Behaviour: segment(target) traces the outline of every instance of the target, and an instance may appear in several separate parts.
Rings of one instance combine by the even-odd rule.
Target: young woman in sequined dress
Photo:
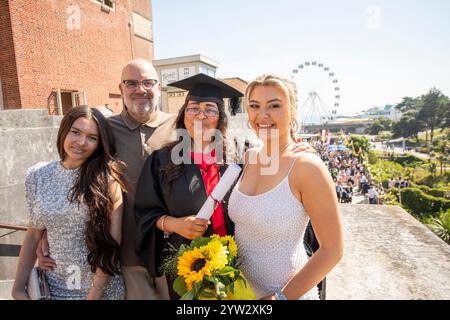
[[[122,176],[124,165],[113,158],[114,151],[111,131],[103,115],[98,110],[83,106],[73,108],[62,120],[57,137],[57,144],[60,160],[52,161],[48,163],[39,163],[28,169],[25,181],[26,195],[29,211],[29,226],[21,250],[12,295],[14,299],[29,299],[26,289],[27,279],[36,261],[35,250],[45,230],[47,232],[50,255],[56,262],[56,267],[45,273],[52,299],[123,299],[125,290],[119,267],[119,251],[121,240],[122,214],[122,192],[125,188]]]

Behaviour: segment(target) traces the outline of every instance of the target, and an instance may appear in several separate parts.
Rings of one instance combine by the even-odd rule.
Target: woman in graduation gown
[[[223,98],[239,98],[243,94],[221,81],[203,74],[199,74],[169,85],[190,91],[179,112],[175,125],[178,133],[182,133],[176,141],[152,153],[145,163],[136,189],[135,208],[135,216],[138,229],[136,239],[136,249],[138,256],[151,275],[155,277],[162,276],[160,267],[170,243],[177,249],[181,244],[189,244],[192,239],[202,236],[234,234],[234,227],[227,213],[227,196],[216,208],[210,220],[194,218],[226,169],[225,161],[219,156],[227,153],[225,145],[218,137],[218,131],[224,138],[228,120],[225,111]],[[168,279],[169,294],[171,299],[180,299],[172,288],[172,279]],[[210,138],[211,130],[216,130],[216,140]],[[212,148],[212,139],[216,148]]]

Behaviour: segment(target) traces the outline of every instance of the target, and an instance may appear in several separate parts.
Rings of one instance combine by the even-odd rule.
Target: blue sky
[[[382,1],[349,0],[345,1],[261,0],[153,0],[153,27],[156,59],[196,54],[202,54],[220,63],[217,77],[240,77],[248,81],[263,73],[272,72],[291,77],[293,68],[307,61],[322,62],[334,72],[340,88],[340,112],[345,113],[361,111],[376,106],[398,103],[403,96],[418,96],[434,86],[442,90],[446,95],[450,95],[450,0],[413,1],[396,0]],[[301,105],[310,90],[316,90],[328,105],[335,100],[330,79],[319,69],[311,68],[295,78],[299,87]]]

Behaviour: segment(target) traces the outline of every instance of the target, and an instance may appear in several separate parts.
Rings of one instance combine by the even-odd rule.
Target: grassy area
[[[442,136],[446,136],[450,131],[450,129],[446,128],[448,129],[438,129],[434,130],[434,134],[433,138],[437,138]],[[429,131],[424,131],[419,133],[419,141],[421,140],[425,141],[426,135],[426,133],[428,133],[428,137],[430,137],[431,130],[427,130]]]
[[[436,139],[440,137],[445,137],[450,133],[450,129],[446,129],[440,130],[442,129],[438,129],[434,131],[433,139]],[[419,145],[423,145],[426,144],[426,135],[428,132],[428,138],[430,141],[430,135],[431,131],[429,129],[428,131],[424,131],[419,133],[418,135],[419,141]],[[418,146],[417,142],[415,138],[409,138],[405,141],[407,141],[407,145],[413,147]]]

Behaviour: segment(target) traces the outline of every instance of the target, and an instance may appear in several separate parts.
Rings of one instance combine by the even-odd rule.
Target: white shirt
[[[369,198],[373,198],[378,197],[378,194],[374,188],[371,188],[368,190],[368,194]]]

